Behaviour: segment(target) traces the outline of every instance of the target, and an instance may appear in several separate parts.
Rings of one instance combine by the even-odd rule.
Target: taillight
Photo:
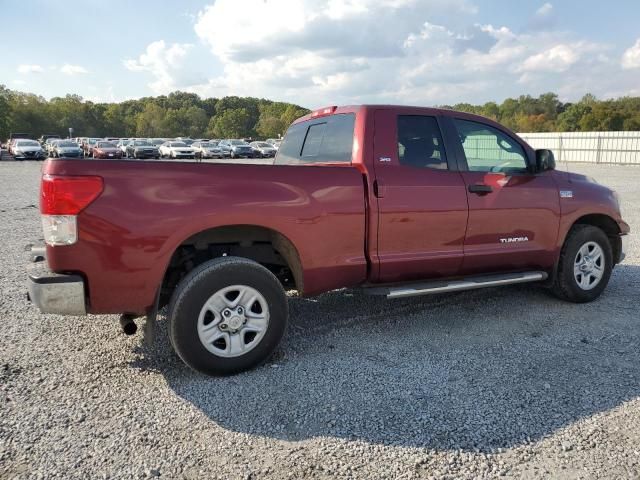
[[[42,178],[41,189],[40,210],[43,215],[77,215],[91,203],[102,193],[103,187],[103,178],[96,176],[68,176],[44,175]]]
[[[43,175],[41,185],[40,211],[41,209],[44,238],[46,243],[53,246],[60,245],[70,245],[77,242],[77,215],[99,196],[103,190],[103,181],[101,177],[93,176],[67,176]]]

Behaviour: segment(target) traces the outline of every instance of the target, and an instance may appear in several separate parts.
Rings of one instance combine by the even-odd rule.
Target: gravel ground
[[[608,289],[598,302],[587,305],[564,304],[531,285],[402,300],[388,301],[346,291],[327,294],[315,299],[291,299],[292,322],[287,339],[273,361],[255,371],[229,378],[208,378],[188,370],[170,350],[164,318],[160,318],[156,343],[148,348],[140,336],[123,337],[115,317],[70,318],[41,314],[25,301],[25,245],[41,237],[37,205],[39,163],[0,163],[0,236],[3,240],[0,282],[0,478],[134,478],[157,477],[173,479],[486,478],[640,478],[640,326],[638,321],[640,273],[638,236],[633,238],[631,256],[615,271]],[[587,173],[620,191],[627,220],[637,232],[640,222],[640,167],[571,165],[574,170]]]

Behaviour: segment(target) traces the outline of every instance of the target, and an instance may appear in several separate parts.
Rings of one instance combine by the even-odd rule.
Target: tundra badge
[[[500,242],[503,243],[513,243],[528,242],[529,238],[525,236],[523,237],[516,237],[500,238]]]

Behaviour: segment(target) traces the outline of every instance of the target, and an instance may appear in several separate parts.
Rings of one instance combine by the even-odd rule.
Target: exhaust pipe
[[[128,336],[134,335],[137,331],[137,326],[134,320],[134,316],[127,314],[122,314],[120,317],[120,323],[123,333]]]

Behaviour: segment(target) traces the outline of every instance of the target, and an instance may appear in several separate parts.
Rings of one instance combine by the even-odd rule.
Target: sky
[[[310,108],[336,104],[387,103],[434,105],[496,101],[523,94],[537,95],[553,90],[564,101],[574,101],[591,92],[601,99],[640,94],[640,1],[542,0],[255,0],[0,0],[0,83],[12,89],[36,93],[48,98],[72,93],[100,103],[165,94],[177,90],[195,92],[204,97],[251,96],[291,102]]]

